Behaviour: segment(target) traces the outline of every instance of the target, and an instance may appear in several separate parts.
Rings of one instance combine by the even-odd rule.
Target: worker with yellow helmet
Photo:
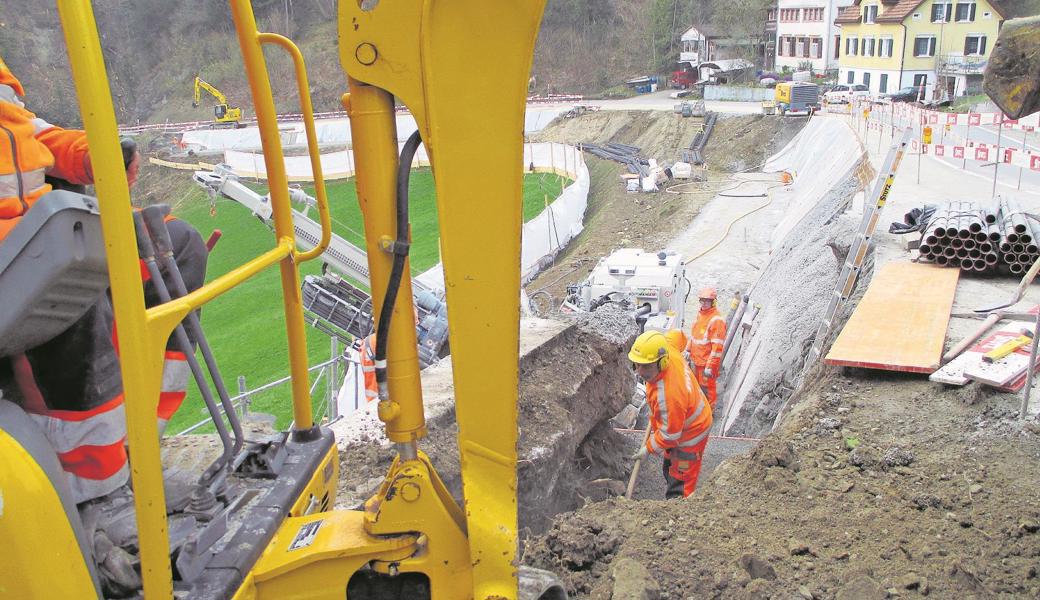
[[[712,410],[679,352],[669,342],[665,335],[658,331],[647,331],[637,337],[628,355],[638,376],[645,382],[646,400],[650,410],[651,429],[645,443],[631,458],[639,460],[651,453],[661,455],[664,459],[663,473],[667,484],[666,499],[691,495],[695,489],[701,466],[701,461],[712,423]]]

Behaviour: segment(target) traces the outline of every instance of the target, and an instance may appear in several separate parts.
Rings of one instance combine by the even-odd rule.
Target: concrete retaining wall
[[[721,85],[704,85],[704,100],[732,101],[741,101],[745,102],[754,101],[770,100],[774,98],[774,90],[767,88],[755,88],[739,86]]]

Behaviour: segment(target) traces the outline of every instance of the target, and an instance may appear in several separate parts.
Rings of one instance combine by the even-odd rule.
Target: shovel
[[[626,491],[625,496],[626,499],[631,499],[634,492],[635,486],[643,460],[642,458],[635,460],[635,461],[631,472]],[[645,446],[651,434],[652,421],[647,424],[642,443]]]
[[[1018,287],[1014,296],[1009,302],[982,309],[977,309],[973,312],[982,313],[988,313],[996,311],[1000,309],[1012,306],[1021,300],[1024,295],[1026,290],[1040,271],[1040,259],[1038,259],[1024,275]]]

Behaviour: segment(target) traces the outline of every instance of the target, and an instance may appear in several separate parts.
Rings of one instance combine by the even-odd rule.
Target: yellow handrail
[[[313,110],[303,55],[297,46],[289,39],[278,34],[264,32],[257,35],[260,43],[274,44],[282,47],[289,53],[293,61],[304,124],[308,145],[308,152],[310,159],[321,226],[321,238],[318,244],[311,250],[297,254],[296,258],[297,262],[304,262],[320,256],[327,247],[331,238],[331,224],[324,178],[320,160],[320,153],[314,123]]]
[[[287,241],[295,249],[295,233],[292,221],[292,210],[288,195],[288,184],[269,75],[261,44],[262,34],[258,31],[250,0],[229,0],[246,74],[249,81],[263,149],[275,227],[275,234],[279,244]],[[297,256],[295,252],[280,262],[280,268],[288,348],[289,369],[291,378],[295,435],[305,435],[314,428],[307,367],[307,350],[300,281],[296,263]],[[323,239],[327,228],[323,221]]]
[[[331,231],[326,194],[321,178],[310,98],[298,72],[316,183],[323,233],[319,246],[305,253],[297,252],[282,153],[258,35],[254,35],[252,45],[242,36],[243,53],[258,102],[257,112],[270,179],[275,222],[276,246],[184,297],[146,310],[145,305],[128,186],[119,143],[119,134],[96,23],[89,0],[56,0],[63,28],[90,153],[97,195],[101,200],[101,213],[119,346],[130,454],[141,559],[141,574],[146,598],[172,598],[172,575],[168,553],[168,536],[156,414],[166,340],[184,316],[274,264],[280,263],[288,335],[296,430],[306,432],[313,429],[307,371],[307,358],[297,262],[318,256],[328,243]],[[248,0],[230,0],[237,19],[256,29]],[[257,69],[261,69],[266,94],[257,94]],[[290,48],[299,69],[303,58]],[[270,36],[264,36],[269,43],[284,44]]]

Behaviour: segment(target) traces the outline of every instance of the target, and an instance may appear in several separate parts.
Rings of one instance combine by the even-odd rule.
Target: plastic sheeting
[[[263,154],[225,149],[224,163],[229,164],[238,177],[263,180],[267,180],[267,170]],[[353,149],[319,155],[324,180],[340,179],[355,176],[355,163]],[[285,157],[284,162],[289,181],[313,181],[314,179],[309,155]],[[430,165],[425,147],[420,146],[413,162],[413,167]],[[405,142],[398,142],[399,151]]]
[[[253,126],[239,129],[208,129],[187,131],[182,134],[182,143],[191,148],[210,151],[221,150],[255,150],[261,148],[259,129]],[[334,145],[350,145],[352,138],[348,119],[341,118],[315,120],[315,129],[319,144]],[[553,119],[566,110],[566,107],[547,107],[528,110],[525,115],[525,133],[532,133],[541,130]],[[283,146],[298,146],[307,144],[302,121],[279,124]],[[399,141],[404,141],[418,128],[413,116],[409,114],[396,115],[397,134]]]
[[[521,256],[521,282],[526,283],[551,262],[558,252],[583,230],[583,222],[590,182],[589,173],[580,150],[572,146],[552,143],[524,144],[524,172],[552,172],[573,179],[573,183],[565,188],[559,197],[536,217],[523,225]],[[422,283],[435,289],[445,289],[442,266],[438,264],[416,277]]]

